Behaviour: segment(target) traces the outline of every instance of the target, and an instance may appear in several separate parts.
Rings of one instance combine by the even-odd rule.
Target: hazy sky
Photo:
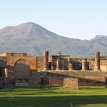
[[[96,35],[107,35],[107,0],[0,0],[0,28],[11,25],[17,25],[21,23],[29,22],[33,22],[38,24],[53,32],[63,36],[66,36],[71,38],[90,39],[94,37]]]

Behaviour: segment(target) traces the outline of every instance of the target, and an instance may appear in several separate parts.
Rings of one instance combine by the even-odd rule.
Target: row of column
[[[56,64],[56,70],[61,70],[61,60],[59,59],[57,59]],[[72,63],[70,63],[70,57],[68,60],[68,70],[72,70]]]
[[[95,71],[99,71],[100,69],[100,52],[96,52],[95,58],[95,62],[94,69]],[[88,60],[84,59],[82,61],[82,70],[87,70],[87,61]]]
[[[95,71],[100,70],[100,52],[96,52],[95,59],[95,65],[94,69]],[[44,51],[44,70],[48,70],[48,59],[49,55],[48,51]],[[82,70],[88,70],[87,67],[87,59],[83,59],[82,62]],[[61,69],[60,65],[61,63],[60,59],[57,59],[56,64],[56,70],[60,70]],[[70,58],[68,58],[68,68],[69,70],[73,70],[72,62],[71,64],[70,62]]]
[[[47,61],[48,63],[47,55],[48,57],[48,53],[46,54],[45,52],[45,59],[44,66],[44,70],[48,70],[48,64]],[[85,59],[83,60],[82,61],[82,70],[87,70],[87,60]],[[61,70],[61,63],[60,59],[57,59],[56,64],[56,70]],[[68,70],[73,70],[73,67],[71,62],[70,64],[70,59],[68,59]]]
[[[88,69],[87,65],[87,61],[88,60],[84,59],[82,61],[82,70],[88,70],[87,67]],[[56,70],[61,70],[61,60],[59,59],[57,59],[56,64]],[[69,71],[73,70],[73,65],[70,61],[70,59],[68,59],[68,69]]]
[[[100,69],[100,52],[96,52],[95,58],[95,62],[94,69],[95,71],[99,71]],[[87,59],[83,59],[82,62],[82,71],[88,70],[87,63]],[[68,60],[68,68],[69,70],[73,70],[72,62],[71,64],[70,61],[70,57]],[[60,70],[60,59],[58,59],[56,63],[56,70]]]

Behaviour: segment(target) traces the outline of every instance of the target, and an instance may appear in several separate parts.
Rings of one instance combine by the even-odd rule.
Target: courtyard
[[[0,89],[0,106],[3,107],[107,107],[107,88],[103,86],[90,86],[92,87],[88,86],[83,87],[85,86],[79,88],[81,89],[78,90],[63,89],[60,87],[55,87],[37,88],[31,88],[27,87],[13,88]]]

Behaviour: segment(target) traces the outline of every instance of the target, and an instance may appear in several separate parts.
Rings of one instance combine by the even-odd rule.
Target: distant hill
[[[45,48],[47,50],[52,54],[56,54],[59,52],[61,52],[63,54],[69,54],[74,57],[91,57],[96,53],[94,52],[99,51],[103,54],[101,55],[107,55],[107,36],[99,35],[94,38],[90,40],[84,40],[69,38],[61,36],[49,31],[46,29],[37,24],[29,22],[28,23],[24,23],[20,25],[16,26],[8,26],[2,29],[0,29],[0,53],[7,52],[26,52],[33,55],[42,55],[42,54]]]

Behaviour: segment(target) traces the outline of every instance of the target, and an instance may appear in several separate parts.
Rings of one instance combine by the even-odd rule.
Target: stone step
[[[20,87],[25,87],[29,86],[29,83],[25,82],[18,82],[20,83],[16,82],[15,85],[15,86]]]

